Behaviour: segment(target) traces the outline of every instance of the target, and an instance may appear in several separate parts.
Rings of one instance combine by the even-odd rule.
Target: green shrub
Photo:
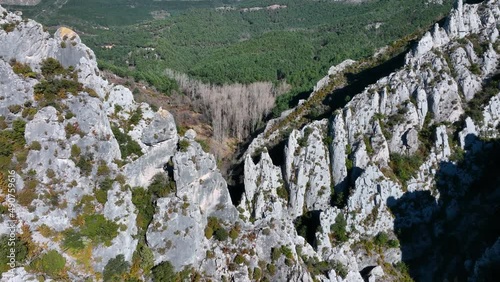
[[[232,228],[229,233],[229,237],[234,240],[239,236],[239,228],[235,226],[235,227]]]
[[[118,127],[114,126],[111,127],[111,128],[114,135],[119,145],[121,154],[122,155],[122,159],[126,159],[130,156],[134,155],[137,157],[139,157],[143,155],[142,150],[139,144],[131,138],[128,134],[124,133],[121,132]]]
[[[43,80],[38,83],[34,87],[35,100],[39,102],[42,107],[51,105],[52,106],[56,105],[56,101],[67,98],[67,93],[72,93],[70,94],[76,95],[83,90],[83,85],[77,81],[65,79],[51,79],[47,80]]]
[[[89,155],[84,155],[86,156],[81,156],[76,164],[77,167],[80,168],[81,173],[88,176],[91,173],[92,169],[92,157]]]
[[[55,250],[51,250],[49,251],[33,261],[32,261],[31,265],[36,271],[48,274],[50,276],[56,277],[62,274],[62,272],[65,268],[66,260],[64,257]]]
[[[207,239],[211,239],[213,235],[213,229],[211,228],[212,227],[206,226],[204,232],[205,236]]]
[[[14,73],[24,77],[36,78],[36,74],[31,68],[28,64],[23,64],[18,62],[14,62],[12,65],[12,71],[14,71]]]
[[[272,247],[271,253],[271,257],[272,261],[274,261],[278,260],[281,256],[281,249],[277,247],[273,248]]]
[[[78,158],[80,156],[81,152],[81,150],[77,144],[73,144],[71,147],[71,156],[74,158]]]
[[[273,276],[276,274],[276,266],[273,264],[268,264],[267,267],[267,269],[270,275]]]
[[[344,213],[339,213],[335,219],[335,223],[331,225],[330,229],[332,233],[334,239],[339,242],[346,242],[348,239],[346,231],[347,223],[347,222],[343,214]]]
[[[278,187],[276,191],[278,196],[283,199],[284,199],[287,203],[289,199],[289,195],[288,191],[284,185],[283,185],[279,187]]]
[[[31,107],[26,107],[28,108],[24,108],[22,112],[22,117],[28,119],[28,120],[32,120],[36,114],[37,112],[37,108]]]
[[[8,264],[11,260],[7,257],[10,255],[10,248],[8,248],[9,244],[9,236],[3,234],[0,238],[0,246],[4,246],[0,250],[0,274],[9,270],[10,268]],[[15,242],[15,257],[16,263],[15,267],[19,266],[25,261],[28,254],[28,248],[26,244],[18,238],[14,238],[16,239],[12,242]]]
[[[186,152],[189,146],[190,146],[190,142],[187,140],[184,139],[179,141],[178,146],[179,151],[184,152]]]
[[[214,237],[219,241],[223,241],[227,240],[228,236],[228,233],[226,229],[222,228],[218,228],[214,233]]]
[[[245,258],[241,255],[240,254],[236,255],[234,259],[234,263],[238,264],[239,265],[243,264],[245,262]]]
[[[97,169],[97,175],[100,176],[104,176],[109,175],[110,171],[109,167],[107,165],[104,161],[101,161]]]
[[[170,180],[165,173],[159,173],[154,176],[152,181],[148,188],[148,189],[155,197],[159,198],[163,198],[176,191],[175,182]]]
[[[5,23],[1,25],[3,30],[8,33],[14,31],[14,30],[16,26],[16,24],[14,23]]]
[[[31,151],[32,150],[36,150],[37,151],[41,150],[41,146],[40,142],[36,141],[33,141],[30,146]]]
[[[137,247],[135,253],[134,251],[133,260],[134,262],[138,260],[140,260],[139,267],[143,270],[146,275],[150,275],[149,274],[151,270],[154,266],[154,255],[152,251],[143,240],[140,240]]]
[[[101,214],[91,214],[89,215],[84,215],[84,226],[82,227],[81,234],[88,237],[94,243],[98,244],[102,243],[106,245],[110,245],[112,240],[118,235],[118,225],[115,223],[107,219]]]
[[[108,177],[107,176],[104,180],[99,183],[98,188],[100,188],[95,191],[95,196],[97,201],[102,204],[104,204],[107,202],[107,198],[108,192],[112,187],[112,185],[114,181]]]
[[[57,75],[61,75],[66,73],[66,71],[59,61],[53,58],[48,58],[44,60],[43,60],[41,64],[41,72],[44,77],[51,77]]]
[[[74,122],[76,123],[70,124],[72,123],[67,123],[65,127],[66,136],[68,139],[75,134],[83,135],[79,127],[78,123]]]
[[[142,118],[142,111],[140,107],[138,107],[136,111],[130,116],[129,120],[129,124],[133,125],[137,125]]]
[[[293,255],[292,250],[288,247],[284,245],[280,248],[282,254],[287,258],[289,259],[293,259]]]
[[[408,180],[415,176],[419,168],[422,164],[424,160],[420,154],[416,154],[409,156],[403,155],[396,153],[392,153],[390,156],[390,161],[389,165],[395,174],[405,185]]]
[[[79,250],[83,249],[85,247],[81,234],[77,231],[73,229],[68,229],[63,232],[64,237],[63,242],[63,246],[66,248],[72,249]]]
[[[22,107],[20,106],[22,105],[11,105],[9,106],[8,107],[9,111],[14,114],[16,114],[20,112]]]
[[[476,63],[472,63],[470,67],[470,71],[474,74],[477,75],[481,75],[481,71],[480,66]]]
[[[262,270],[260,268],[256,267],[253,270],[253,274],[252,276],[255,281],[258,281],[262,276]]]
[[[142,233],[145,233],[146,230],[151,221],[152,221],[155,209],[155,205],[153,204],[153,200],[152,193],[148,190],[144,189],[141,187],[137,187],[132,190],[132,201],[138,211],[138,214],[136,220],[137,225]]]
[[[122,277],[128,270],[130,266],[128,262],[124,260],[124,256],[125,255],[121,254],[114,258],[109,260],[103,271],[103,281],[123,281],[123,277]]]
[[[344,279],[345,279],[348,273],[348,268],[340,262],[338,261],[334,261],[333,264],[333,269],[335,270],[336,274],[340,276]]]
[[[155,281],[176,281],[177,276],[175,271],[173,267],[170,262],[166,261],[161,263],[152,269],[152,271],[153,277]]]
[[[388,234],[384,232],[380,232],[375,236],[374,243],[379,246],[384,246],[388,243],[389,239]]]

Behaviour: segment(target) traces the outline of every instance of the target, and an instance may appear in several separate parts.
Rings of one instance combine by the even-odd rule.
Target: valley
[[[494,281],[498,277],[500,232],[495,220],[499,215],[500,97],[500,1],[403,1],[286,1],[255,0],[230,3],[184,1],[178,10],[168,9],[169,1],[106,1],[104,11],[96,11],[100,1],[41,1],[37,16],[35,6],[15,6],[24,16],[0,8],[0,246],[15,242],[15,248],[0,248],[0,281],[244,281],[342,282],[387,281]],[[25,16],[32,15],[45,26]]]

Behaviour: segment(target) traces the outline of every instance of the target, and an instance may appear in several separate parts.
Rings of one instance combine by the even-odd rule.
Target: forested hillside
[[[316,80],[320,79],[329,67],[348,58],[357,59],[372,55],[376,50],[403,36],[420,29],[425,29],[448,12],[452,1],[444,1],[443,5],[429,4],[424,0],[380,0],[354,4],[346,2],[289,0],[276,1],[262,0],[236,2],[226,1],[128,1],[70,1],[56,9],[52,1],[44,2],[41,7],[22,8],[26,14],[51,27],[64,24],[69,25],[79,31],[84,42],[95,50],[101,67],[108,69],[122,76],[132,76],[137,80],[145,80],[167,95],[177,88],[176,83],[165,76],[164,72],[166,68],[185,73],[203,81],[219,84],[230,83],[250,83],[260,81],[276,82],[283,79],[292,86],[291,92],[277,99],[276,114],[289,107],[293,97],[301,93],[309,93]],[[154,17],[163,19],[149,20]]]

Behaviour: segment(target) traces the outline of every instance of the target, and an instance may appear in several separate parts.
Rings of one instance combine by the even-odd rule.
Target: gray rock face
[[[166,110],[160,109],[155,116],[149,125],[143,130],[141,141],[145,144],[149,146],[154,145],[159,143],[173,138],[177,136],[177,132],[174,119],[172,115]]]
[[[326,131],[327,120],[324,120],[308,124],[301,132],[293,131],[290,136],[287,148],[285,150],[285,181],[287,182],[290,193],[290,209],[289,211],[292,216],[301,216],[303,210],[320,210],[328,208],[331,196],[331,178],[329,173],[323,173],[329,170],[330,165],[328,153],[328,149],[323,142],[324,134]]]
[[[279,210],[270,198],[260,197],[260,189],[266,189],[269,194],[280,187],[279,175],[284,180],[289,194],[288,209],[280,209],[281,218],[301,216],[304,211],[321,210],[319,217],[321,227],[316,234],[317,253],[325,260],[334,258],[341,261],[350,271],[347,280],[362,279],[356,273],[365,267],[376,264],[376,258],[366,253],[354,253],[351,248],[360,240],[374,236],[381,232],[393,233],[394,219],[387,200],[396,201],[406,193],[402,190],[415,191],[429,190],[439,200],[439,193],[434,190],[437,168],[443,162],[448,162],[457,148],[451,145],[451,129],[449,124],[459,120],[467,103],[482,89],[482,84],[495,73],[498,66],[498,50],[490,46],[498,37],[497,24],[500,18],[498,0],[479,5],[463,5],[460,0],[457,8],[453,10],[444,27],[436,26],[423,37],[406,59],[404,67],[375,83],[356,96],[342,109],[333,114],[328,130],[318,127],[319,140],[308,139],[307,147],[297,151],[299,141],[304,135],[304,130],[320,123],[316,122],[305,126],[301,131],[295,130],[290,133],[284,153],[285,163],[280,166],[274,166],[266,153],[262,153],[259,164],[254,164],[249,155],[278,136],[277,132],[269,133],[270,125],[250,146],[245,162],[245,191],[241,207],[245,208],[245,215],[252,214],[256,207],[269,211]],[[392,153],[411,157],[422,149],[421,131],[428,130],[431,125],[438,125],[431,130],[435,138],[431,144],[429,153],[414,176],[403,185],[396,179],[391,178],[389,165]],[[467,117],[464,129],[459,133],[460,147],[478,152],[481,146],[466,147],[467,138],[477,136],[498,137],[498,94],[483,109],[484,120],[479,126]],[[316,203],[308,202],[305,186],[323,185],[320,178],[313,178],[319,174],[329,180],[336,194],[341,192],[349,194],[345,208],[330,207],[327,200],[323,206],[317,202],[321,197],[318,190],[312,193]],[[340,213],[345,214],[349,239],[345,244],[332,243],[330,228]],[[387,249],[387,260],[394,262],[401,261],[401,251]],[[329,145],[325,161],[318,152],[318,144],[324,143],[328,135]],[[488,46],[484,53],[478,53],[478,47],[474,48],[474,37]],[[378,279],[385,274],[379,266],[368,279]],[[327,84],[330,79],[326,78],[318,83],[316,90]],[[470,183],[473,177],[463,174],[462,183]],[[290,110],[283,117],[269,123],[274,124],[294,111]],[[263,220],[276,213],[258,217]]]

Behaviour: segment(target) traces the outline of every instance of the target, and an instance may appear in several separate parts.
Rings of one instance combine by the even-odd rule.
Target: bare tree
[[[221,85],[205,84],[182,73],[178,73],[168,69],[166,72],[168,76],[176,80],[181,90],[193,100],[198,108],[205,114],[212,124],[214,138],[220,141],[228,137],[234,137],[240,140],[244,138],[259,127],[262,120],[271,110],[274,106],[276,97],[288,91],[290,87],[284,82],[276,86],[269,82],[257,82],[250,84],[237,84]]]

